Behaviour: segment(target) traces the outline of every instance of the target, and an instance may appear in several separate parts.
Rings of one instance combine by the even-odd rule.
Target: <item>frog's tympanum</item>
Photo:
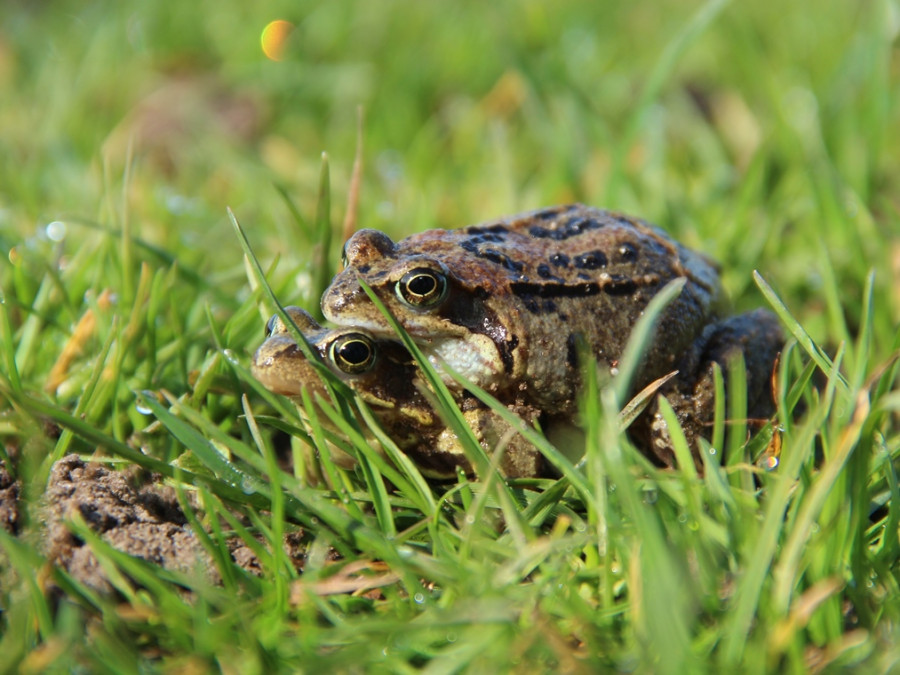
[[[453,477],[458,466],[468,473],[473,472],[456,436],[442,421],[421,393],[424,382],[414,360],[399,341],[374,337],[364,329],[349,327],[338,329],[324,329],[305,310],[289,306],[286,311],[305,337],[317,359],[368,404],[387,434],[418,464],[426,475],[439,478]],[[283,322],[275,315],[267,326],[267,339],[254,355],[252,369],[254,376],[271,391],[301,401],[302,388],[306,387],[313,400],[319,395],[327,398],[326,388],[315,366],[307,359]],[[506,476],[533,476],[540,473],[541,455],[520,436],[513,433],[507,423],[465,392],[459,392],[456,401],[476,438],[487,451],[492,452],[500,442],[505,448],[500,467]],[[511,405],[511,410],[527,421],[534,421],[539,413],[524,406]]]
[[[527,213],[462,229],[425,231],[397,242],[375,230],[360,230],[345,244],[345,265],[322,298],[322,311],[340,330],[366,334],[385,355],[384,363],[401,362],[392,352],[393,331],[359,284],[363,279],[439,369],[446,364],[512,408],[533,411],[542,416],[575,418],[580,381],[580,344],[613,376],[634,325],[656,293],[673,279],[685,278],[683,290],[661,315],[631,387],[635,392],[662,376],[677,371],[659,392],[671,403],[692,446],[709,431],[713,413],[713,362],[723,366],[738,353],[746,364],[749,418],[765,418],[773,412],[769,381],[783,338],[775,316],[763,310],[728,318],[716,266],[701,255],[682,246],[659,229],[632,217],[578,205],[567,205]],[[355,376],[354,390],[378,398],[404,399],[419,411],[424,407],[416,393],[391,379],[395,370],[414,380],[416,369],[406,360],[403,367],[375,368],[364,377]],[[637,445],[660,464],[671,465],[675,462],[667,429],[654,404],[629,430]],[[400,405],[389,417],[389,427],[396,436],[420,434],[437,454],[425,423],[409,423]],[[459,385],[447,376],[447,385],[459,391]]]

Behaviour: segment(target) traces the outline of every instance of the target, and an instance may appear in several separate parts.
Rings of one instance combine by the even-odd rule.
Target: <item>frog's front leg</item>
[[[729,318],[709,326],[690,352],[681,360],[678,376],[661,392],[674,409],[699,468],[698,440],[702,437],[709,439],[712,432],[715,404],[715,392],[713,364],[718,364],[727,379],[731,361],[739,355],[743,355],[747,384],[747,418],[751,420],[765,419],[771,416],[775,408],[771,388],[771,379],[776,361],[784,342],[784,336],[776,317],[770,312],[761,309]],[[675,466],[675,459],[669,432],[657,405],[653,404],[645,415],[649,418],[638,425],[636,441],[648,451],[652,458],[666,466]]]

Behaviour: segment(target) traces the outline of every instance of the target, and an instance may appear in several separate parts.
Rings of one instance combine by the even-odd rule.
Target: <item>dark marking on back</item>
[[[478,242],[473,238],[460,243],[460,247],[478,257],[494,263],[515,274],[521,275],[524,270],[524,263],[513,260],[511,258],[495,248],[486,248],[482,249],[478,247]]]
[[[534,314],[556,313],[557,309],[556,303],[550,298],[543,298],[530,295],[519,296],[526,310]]]
[[[579,269],[587,269],[592,270],[606,267],[608,263],[607,257],[603,251],[597,250],[576,255],[574,259],[574,266]]]
[[[549,260],[551,264],[557,267],[566,267],[569,265],[570,259],[567,255],[560,253],[555,253],[550,256]]]
[[[513,294],[525,301],[530,298],[581,298],[596,295],[602,292],[610,295],[621,296],[633,294],[637,289],[637,283],[632,279],[624,275],[612,275],[600,281],[587,281],[583,283],[529,282],[514,282],[510,284],[510,289]]]
[[[506,255],[495,249],[485,249],[477,255],[483,258],[501,266],[505,269],[520,274],[524,269],[524,264],[518,261],[514,261]]]
[[[588,231],[598,229],[602,227],[601,223],[593,219],[580,216],[575,216],[560,226],[553,228],[548,228],[540,226],[531,226],[528,231],[533,238],[548,238],[557,241],[565,240],[582,234]]]
[[[545,263],[542,263],[537,266],[536,270],[539,277],[552,281],[559,283],[564,283],[563,279],[553,274],[551,269],[549,265]]]
[[[598,294],[601,290],[600,284],[594,282],[573,284],[557,283],[513,282],[510,286],[511,292],[518,297],[560,298],[565,297],[585,297]]]
[[[604,284],[604,292],[614,296],[623,296],[632,295],[637,289],[637,285],[632,278],[622,275],[612,275],[608,283]]]
[[[494,224],[496,225],[482,226],[474,226],[466,228],[465,233],[473,235],[487,235],[498,238],[489,240],[496,241],[501,241],[509,232],[509,228],[503,224]]]
[[[471,233],[466,242],[471,246],[478,245],[484,243],[502,243],[505,239],[505,232],[502,234],[491,232],[482,231],[480,232]]]
[[[626,263],[634,263],[638,257],[638,251],[636,246],[629,242],[623,242],[618,246],[617,253],[617,262]]]

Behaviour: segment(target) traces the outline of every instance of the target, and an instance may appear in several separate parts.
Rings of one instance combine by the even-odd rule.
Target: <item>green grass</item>
[[[896,53],[900,8],[896,2],[582,2],[538,3],[262,2],[132,3],[12,0],[0,8],[0,459],[21,485],[21,518],[14,533],[0,531],[0,671],[291,671],[470,672],[635,670],[639,672],[887,671],[900,667],[900,497],[898,493],[900,306],[900,74]],[[746,443],[740,426],[717,425],[714,446],[730,450],[705,456],[706,472],[654,469],[619,435],[617,394],[591,382],[585,461],[560,479],[504,483],[486,468],[478,481],[430,485],[385,437],[380,439],[393,465],[368,445],[341,392],[308,415],[265,391],[248,375],[248,361],[274,308],[248,266],[225,207],[233,208],[279,302],[315,308],[322,284],[336,265],[354,154],[358,105],[364,106],[364,173],[357,223],[397,237],[432,226],[453,227],[572,199],[648,218],[719,261],[736,310],[772,305],[791,336],[777,380],[781,450],[774,470],[758,468],[771,432]],[[94,550],[119,595],[102,595],[44,563],[41,499],[52,462],[71,452],[157,471],[172,485],[221,579],[219,585],[196,573],[167,571],[112,549],[76,516],[70,526]],[[264,60],[258,44],[263,26],[276,17],[298,24],[281,63]],[[224,541],[237,536],[258,553],[263,572],[253,577],[232,564]],[[276,541],[299,531],[306,556],[302,575]],[[345,471],[314,449],[338,442],[360,462]],[[352,593],[369,575],[379,594]]]

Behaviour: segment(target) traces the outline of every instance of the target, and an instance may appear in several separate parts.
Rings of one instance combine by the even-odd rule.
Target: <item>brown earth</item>
[[[160,476],[147,473],[136,467],[114,470],[100,463],[91,463],[72,453],[52,466],[45,498],[44,550],[49,560],[89,587],[104,592],[113,590],[108,577],[88,544],[73,533],[67,523],[77,515],[108,544],[118,550],[175,571],[202,573],[214,584],[221,578],[211,557],[206,553],[178,503],[174,489],[163,484]],[[14,533],[18,518],[18,485],[10,480],[8,473],[0,469],[0,526]],[[261,563],[256,555],[241,539],[234,537],[226,542],[232,559],[239,567],[253,574],[261,573]],[[299,570],[303,566],[302,532],[292,532],[285,537],[285,550]]]

